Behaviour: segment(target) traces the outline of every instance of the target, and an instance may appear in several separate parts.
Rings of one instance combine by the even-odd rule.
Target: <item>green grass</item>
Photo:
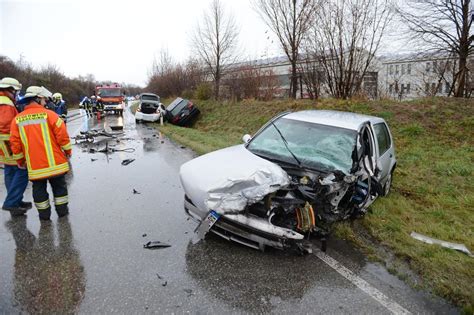
[[[361,222],[375,240],[391,249],[398,258],[407,262],[412,269],[422,277],[423,286],[465,308],[468,313],[474,304],[474,259],[464,254],[437,246],[425,244],[411,238],[409,234],[413,231],[444,240],[464,244],[474,252],[474,100],[431,98],[407,102],[342,100],[329,99],[316,102],[307,100],[290,100],[266,102],[252,101],[218,103],[213,101],[197,102],[202,114],[192,129],[168,125],[159,129],[173,139],[195,150],[199,155],[240,142],[245,133],[253,134],[269,119],[278,113],[287,110],[318,109],[336,109],[380,116],[387,120],[395,139],[398,167],[395,172],[393,190],[388,198],[381,198],[372,205],[369,212]],[[357,243],[362,242],[349,223],[338,228],[340,235]]]

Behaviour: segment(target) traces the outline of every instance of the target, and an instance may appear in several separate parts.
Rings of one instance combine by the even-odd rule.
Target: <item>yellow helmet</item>
[[[0,80],[0,88],[12,88],[17,91],[21,90],[22,86],[22,84],[17,80],[13,78],[9,77],[4,77],[4,78]]]
[[[62,100],[62,94],[58,92],[57,92],[52,95],[53,99],[58,100]]]

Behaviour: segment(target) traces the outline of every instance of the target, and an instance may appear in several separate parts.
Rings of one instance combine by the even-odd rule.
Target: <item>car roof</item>
[[[145,95],[150,96],[155,96],[159,98],[159,96],[153,93],[142,93],[139,95],[140,97]]]
[[[373,124],[384,122],[383,118],[361,114],[356,113],[339,111],[331,110],[307,110],[303,111],[293,112],[284,116],[284,118],[289,119],[325,125],[338,127],[348,129],[354,130],[358,130],[360,125],[365,122],[369,121]]]

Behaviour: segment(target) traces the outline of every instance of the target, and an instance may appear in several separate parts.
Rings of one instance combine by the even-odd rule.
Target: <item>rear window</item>
[[[188,102],[187,100],[182,99],[171,111],[172,116],[176,116],[183,108],[185,108]]]
[[[151,95],[142,95],[141,98],[142,100],[147,101],[159,101],[159,97]]]

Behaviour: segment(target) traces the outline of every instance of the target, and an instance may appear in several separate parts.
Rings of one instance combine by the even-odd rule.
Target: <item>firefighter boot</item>
[[[61,205],[56,205],[56,211],[58,215],[58,217],[63,217],[68,215],[69,213],[68,209],[68,205],[67,204],[63,204]]]

